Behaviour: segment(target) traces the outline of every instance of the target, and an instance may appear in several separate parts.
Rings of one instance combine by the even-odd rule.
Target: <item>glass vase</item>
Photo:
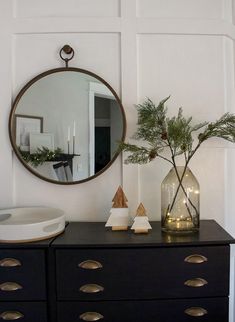
[[[174,166],[169,172],[163,181],[161,185],[161,219],[162,231],[170,233],[184,233],[197,232],[199,228],[199,213],[200,193],[200,189],[199,184],[196,178],[188,167],[186,168],[183,166],[178,166],[175,170]]]

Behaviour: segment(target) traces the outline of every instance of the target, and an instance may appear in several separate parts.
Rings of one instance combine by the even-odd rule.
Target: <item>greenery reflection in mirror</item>
[[[52,182],[62,184],[80,183],[91,179],[98,175],[108,168],[118,155],[117,151],[119,142],[124,140],[125,130],[125,117],[122,105],[116,93],[103,79],[92,73],[81,69],[65,67],[51,70],[39,75],[25,85],[16,98],[11,111],[9,126],[12,145],[18,157],[28,169],[42,179]]]

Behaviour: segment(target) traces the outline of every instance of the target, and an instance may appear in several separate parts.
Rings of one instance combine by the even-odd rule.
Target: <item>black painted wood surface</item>
[[[22,318],[16,320],[16,321],[29,322],[46,322],[48,321],[47,316],[47,311],[46,302],[1,302],[0,305],[0,316],[3,312],[10,311],[15,311],[19,312],[24,315],[23,316]],[[5,321],[2,319],[0,319],[1,321]]]
[[[57,250],[57,292],[59,300],[112,300],[135,299],[156,299],[225,296],[229,294],[229,246],[214,246],[198,247],[186,247],[178,248],[174,247],[162,248],[151,248],[97,249],[73,249]],[[78,289],[85,284],[95,284],[101,285],[104,289],[102,292],[91,294],[83,293]],[[89,270],[78,267],[80,262],[91,259],[99,261],[103,267],[95,270]],[[188,263],[183,260],[187,257],[194,254],[200,254],[204,256],[208,259],[206,262],[199,264]],[[195,278],[202,278],[208,283],[201,287],[190,287],[185,285],[185,282]]]
[[[228,322],[228,298],[208,298],[206,299],[193,299],[173,300],[151,301],[120,301],[112,302],[114,301],[102,302],[58,302],[58,322],[83,321],[78,317],[85,312],[98,312],[105,317],[99,321],[112,322],[194,322],[198,321],[203,322]],[[198,317],[192,317],[184,313],[185,310],[190,307],[201,307],[207,310],[208,314]]]
[[[200,229],[198,233],[179,235],[174,235],[161,232],[160,222],[151,222],[152,227],[153,229],[147,234],[134,234],[132,230],[124,231],[112,231],[109,229],[105,228],[105,223],[101,222],[71,222],[66,229],[66,233],[59,236],[52,242],[52,247],[76,247],[93,247],[91,248],[100,247],[164,247],[172,246],[177,247],[195,245],[219,245],[235,243],[235,239],[231,236],[220,226],[213,220],[202,220],[200,223]]]
[[[26,249],[25,248],[31,249],[30,248],[36,249],[34,248],[46,248],[50,247],[50,246],[52,242],[55,238],[51,238],[47,239],[35,242],[31,242],[15,243],[4,243],[0,242],[0,252],[1,250],[1,249],[8,248],[15,249],[22,248]]]
[[[33,300],[46,300],[46,278],[45,255],[44,250],[36,249],[37,250],[19,249],[5,249],[0,251],[0,260],[7,258],[13,258],[18,260],[21,262],[21,266],[11,267],[0,267],[0,284],[7,282],[14,282],[22,286],[22,289],[14,291],[4,291],[0,290],[0,301],[8,301],[12,300],[16,301]]]

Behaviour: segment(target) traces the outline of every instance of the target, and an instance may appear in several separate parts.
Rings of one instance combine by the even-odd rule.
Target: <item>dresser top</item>
[[[59,236],[52,242],[52,246],[57,247],[152,247],[185,246],[210,245],[219,245],[235,243],[235,239],[231,236],[219,225],[213,220],[202,220],[200,223],[200,229],[198,233],[179,235],[161,232],[161,226],[160,222],[151,222],[152,230],[147,234],[134,234],[132,230],[124,231],[112,231],[109,229],[105,228],[105,223],[101,222],[71,222],[66,228],[65,233]]]
[[[50,247],[51,244],[54,239],[55,238],[49,238],[51,239],[47,239],[33,242],[24,242],[20,243],[14,242],[16,243],[12,242],[7,243],[0,242],[0,249],[3,248],[12,248],[10,249],[17,248],[46,248]]]

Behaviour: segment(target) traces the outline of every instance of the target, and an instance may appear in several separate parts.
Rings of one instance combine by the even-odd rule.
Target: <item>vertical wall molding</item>
[[[231,23],[233,23],[233,0],[223,0],[223,7],[222,18],[227,21]]]
[[[0,10],[0,43],[2,44],[2,48],[0,52],[1,71],[0,82],[1,93],[0,98],[1,113],[0,122],[0,172],[1,184],[2,186],[0,190],[0,203],[2,208],[11,206],[13,202],[13,183],[12,160],[12,155],[9,137],[8,136],[8,124],[9,108],[11,105],[11,97],[12,93],[11,80],[11,62],[11,26],[8,21],[11,21],[12,13],[12,2],[5,0],[1,0],[0,5],[4,6],[4,10]]]
[[[137,85],[137,54],[136,31],[136,0],[121,0],[121,65],[122,73],[121,71],[122,95],[122,101],[125,109],[127,121],[127,139],[129,139],[133,133],[136,127],[136,110],[134,106],[138,100]],[[129,208],[133,211],[139,198],[139,185],[138,166],[128,165],[124,165],[125,155],[123,153],[123,165],[122,180],[124,189],[129,201]]]

